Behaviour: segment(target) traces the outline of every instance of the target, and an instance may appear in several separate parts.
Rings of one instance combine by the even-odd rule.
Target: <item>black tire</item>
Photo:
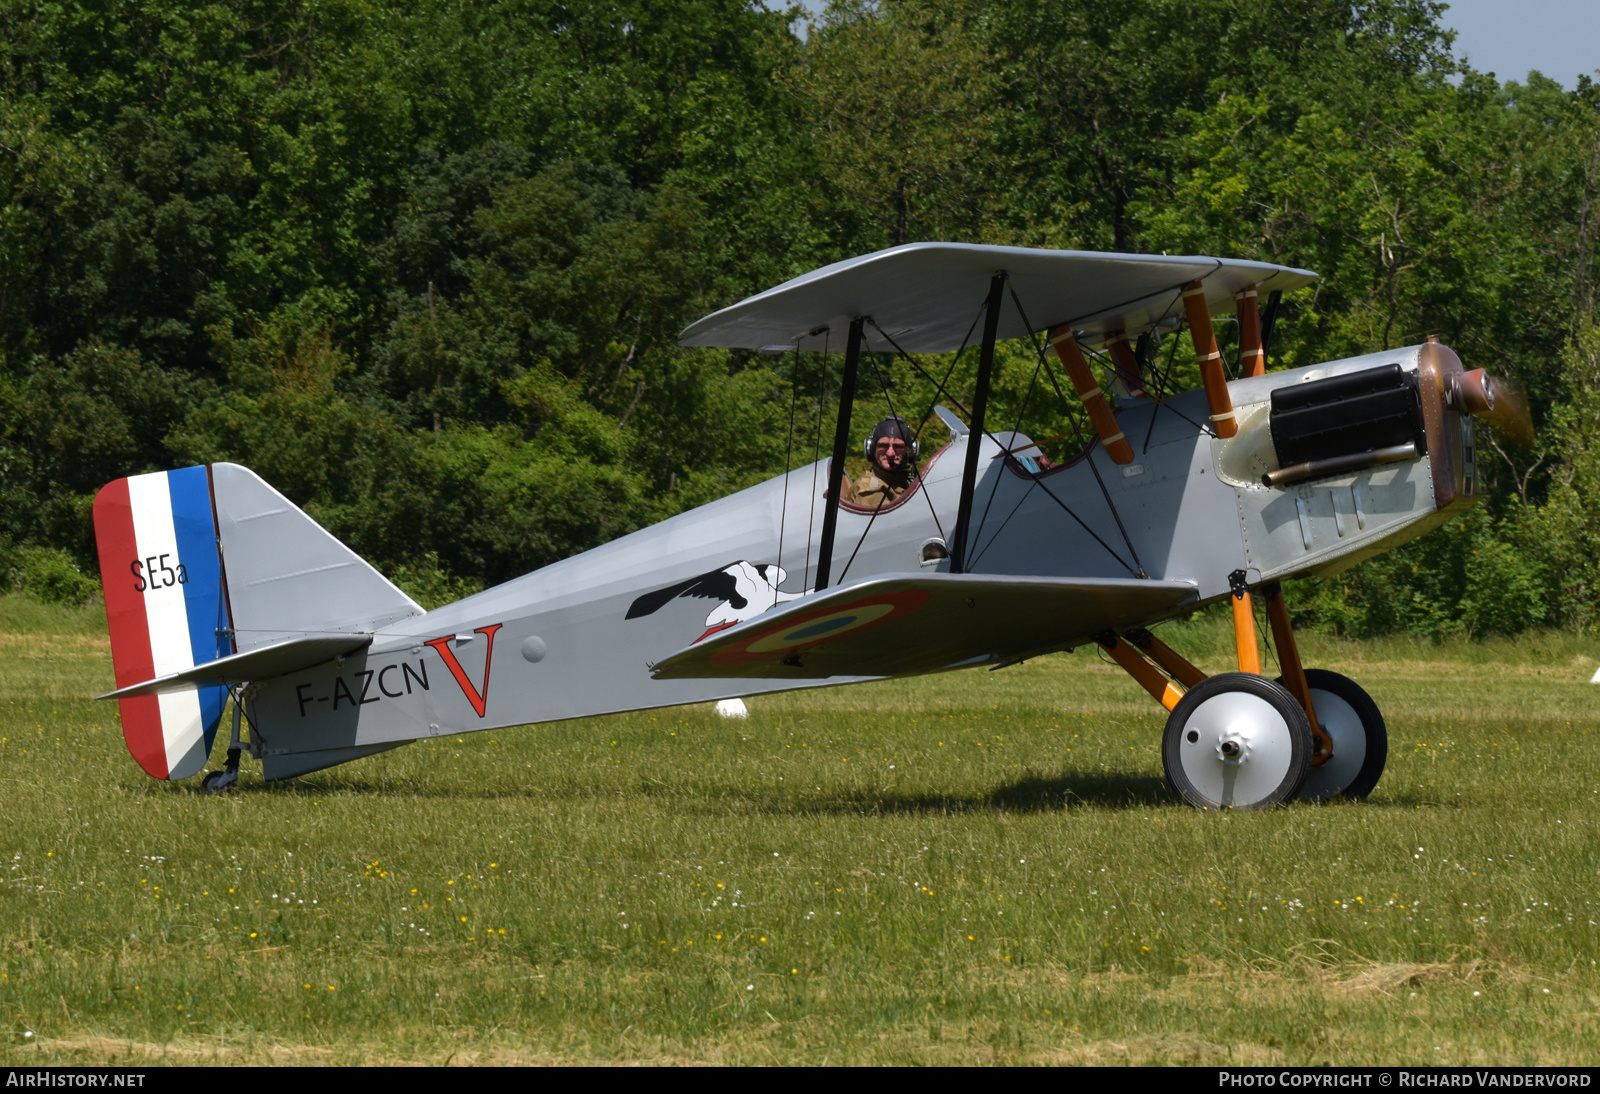
[[[201,785],[203,791],[208,793],[219,794],[228,792],[237,784],[237,774],[223,770],[209,772],[203,777]]]
[[[1319,721],[1335,740],[1335,757],[1320,767],[1312,767],[1298,795],[1306,800],[1323,801],[1339,796],[1352,800],[1363,800],[1373,791],[1386,766],[1387,748],[1386,725],[1378,707],[1368,694],[1351,678],[1330,670],[1306,669],[1305,674]],[[1346,766],[1342,771],[1333,767],[1339,759],[1339,737],[1349,735],[1338,733],[1343,713],[1353,714],[1364,737],[1364,750],[1359,764],[1353,774]],[[1333,698],[1334,703],[1326,703],[1319,693]],[[1339,710],[1340,702],[1349,708],[1347,712]],[[1327,716],[1323,713],[1325,704],[1328,708]]]
[[[1169,784],[1184,801],[1199,809],[1268,809],[1294,798],[1309,772],[1313,743],[1309,722],[1299,703],[1280,684],[1251,673],[1225,673],[1210,677],[1189,690],[1170,713],[1163,737],[1163,762]]]

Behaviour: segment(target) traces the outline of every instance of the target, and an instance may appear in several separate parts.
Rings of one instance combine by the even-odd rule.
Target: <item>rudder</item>
[[[93,511],[116,681],[119,689],[215,660],[234,653],[207,467],[199,466],[119,479],[105,486],[96,497]],[[210,685],[119,700],[125,743],[145,772],[159,779],[181,779],[197,773],[207,761],[226,699],[226,686]]]

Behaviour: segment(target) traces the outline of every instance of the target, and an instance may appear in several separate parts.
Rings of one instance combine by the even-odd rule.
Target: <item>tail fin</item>
[[[247,469],[230,463],[122,478],[104,487],[95,501],[94,516],[118,690],[228,657],[299,638],[373,632],[400,619],[423,614],[423,609],[293,504]],[[226,697],[224,685],[206,684],[119,699],[126,743],[143,770],[159,779],[181,779],[200,771],[209,756]]]
[[[216,511],[216,527],[224,561],[228,603],[239,653],[295,638],[331,633],[374,632],[399,620],[424,614],[424,609],[282,495],[247,468],[223,462],[210,467]]]
[[[194,467],[115,480],[100,491],[93,508],[116,680],[119,688],[216,660],[233,652],[206,467]],[[125,741],[134,758],[147,773],[159,779],[180,779],[198,772],[206,763],[226,698],[226,687],[213,685],[119,700]]]

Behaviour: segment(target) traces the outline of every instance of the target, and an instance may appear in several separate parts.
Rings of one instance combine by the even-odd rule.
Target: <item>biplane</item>
[[[125,741],[140,767],[158,779],[184,779],[204,769],[231,695],[227,764],[204,777],[208,790],[233,786],[246,751],[269,780],[294,777],[433,736],[981,666],[995,668],[1083,645],[1101,650],[1168,711],[1161,754],[1173,791],[1196,808],[1263,808],[1297,798],[1363,797],[1378,783],[1388,748],[1380,709],[1349,677],[1302,665],[1281,587],[1286,578],[1330,574],[1431,530],[1479,499],[1477,420],[1526,433],[1527,411],[1506,387],[1437,341],[1284,371],[1265,368],[1279,299],[1315,278],[1307,271],[1253,261],[928,243],[899,246],[826,266],[702,318],[681,333],[682,346],[842,356],[831,453],[768,481],[429,612],[250,470],[227,462],[118,479],[98,494],[94,515],[117,682]],[[912,459],[906,490],[871,507],[852,500],[846,476],[855,401],[873,397],[865,378],[881,359],[910,364],[946,353],[977,355],[969,399],[939,387],[938,417],[949,443]],[[1084,423],[1083,444],[1054,462],[1032,438],[989,421],[998,343],[1027,346],[1038,389],[1056,394]],[[1233,606],[1236,670],[1207,676],[1149,629],[1222,600]],[[1151,346],[1187,328],[1203,384],[1168,394],[1154,380]],[[1282,677],[1264,676],[1256,608],[1261,600]],[[1233,375],[1217,340],[1216,316],[1238,325]]]

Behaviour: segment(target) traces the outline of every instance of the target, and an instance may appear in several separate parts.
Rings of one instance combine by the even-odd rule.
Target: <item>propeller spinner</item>
[[[1504,437],[1518,445],[1532,447],[1536,438],[1526,392],[1519,383],[1503,378],[1490,376],[1483,368],[1453,374],[1449,382],[1449,402],[1461,410],[1483,419]]]

